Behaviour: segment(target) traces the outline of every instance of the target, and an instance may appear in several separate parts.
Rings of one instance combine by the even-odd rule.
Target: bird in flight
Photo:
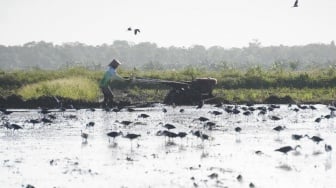
[[[294,7],[298,7],[298,0],[296,0],[293,6]]]
[[[132,29],[133,28],[129,27],[128,26],[127,31],[132,31]]]
[[[136,34],[140,33],[140,29],[134,29],[134,35],[138,35]]]

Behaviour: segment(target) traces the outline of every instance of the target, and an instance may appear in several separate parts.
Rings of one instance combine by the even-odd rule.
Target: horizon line
[[[49,41],[42,40],[36,41],[28,41],[24,43],[18,44],[11,44],[9,45],[0,43],[0,46],[11,47],[22,47],[30,43],[38,43],[42,42],[49,43],[56,46],[61,46],[67,44],[74,44],[78,43],[79,44],[83,44],[87,46],[101,46],[105,45],[112,46],[114,42],[118,41],[122,41],[127,42],[129,46],[134,46],[145,43],[155,44],[158,48],[169,48],[173,47],[178,48],[191,48],[195,46],[202,46],[207,49],[214,47],[220,47],[225,49],[242,48],[248,48],[250,44],[254,44],[252,43],[258,44],[257,46],[261,48],[268,47],[281,47],[279,46],[292,47],[304,46],[313,45],[335,45],[335,41],[333,40],[332,39],[329,43],[323,42],[312,42],[304,44],[296,44],[290,45],[284,44],[280,44],[262,45],[262,44],[258,39],[256,40],[251,41],[245,46],[237,47],[231,46],[233,47],[226,47],[219,45],[212,45],[208,46],[200,44],[193,44],[188,46],[181,45],[183,46],[167,45],[169,46],[160,45],[154,42],[147,41],[137,42],[125,40],[115,40],[111,43],[90,44],[84,42],[76,41],[61,42]]]

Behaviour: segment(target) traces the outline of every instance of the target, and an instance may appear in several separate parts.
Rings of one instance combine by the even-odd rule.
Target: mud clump
[[[290,96],[280,97],[272,95],[271,96],[266,99],[265,99],[264,103],[269,104],[294,104],[296,103]]]
[[[55,96],[41,96],[40,98],[24,100],[21,96],[17,95],[11,95],[5,98],[1,97],[0,98],[0,108],[6,108],[27,109],[32,109],[41,107],[42,108],[64,108],[69,109],[74,108],[78,109],[83,108],[100,108],[102,107],[102,103],[82,100],[76,100],[68,98],[61,97]],[[109,105],[111,107],[117,106],[120,107],[131,105],[132,104],[128,101],[117,101],[119,102],[114,102]]]
[[[19,108],[17,109],[24,108],[36,108],[40,107],[45,108],[62,108],[60,107],[69,108],[74,107],[78,108],[99,107],[100,107],[100,103],[96,102],[92,102],[80,100],[75,100],[67,98],[48,96],[42,96],[38,98],[35,99],[23,100],[21,96],[17,95],[11,95],[6,98],[0,98],[0,107],[5,108]]]

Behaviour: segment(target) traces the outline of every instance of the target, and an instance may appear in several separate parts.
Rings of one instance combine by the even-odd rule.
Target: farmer
[[[108,66],[108,69],[101,80],[99,85],[104,96],[103,106],[107,106],[113,102],[114,95],[110,87],[110,82],[113,80],[118,80],[122,81],[126,80],[117,74],[116,70],[121,63],[118,60],[114,59],[113,59]]]

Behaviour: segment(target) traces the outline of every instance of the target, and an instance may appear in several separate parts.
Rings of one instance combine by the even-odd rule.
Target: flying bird
[[[128,26],[127,31],[132,31],[132,29],[133,28],[129,27]]]
[[[134,35],[138,35],[136,34],[140,33],[140,29],[134,29]]]
[[[298,0],[296,0],[293,6],[294,7],[298,7]]]

